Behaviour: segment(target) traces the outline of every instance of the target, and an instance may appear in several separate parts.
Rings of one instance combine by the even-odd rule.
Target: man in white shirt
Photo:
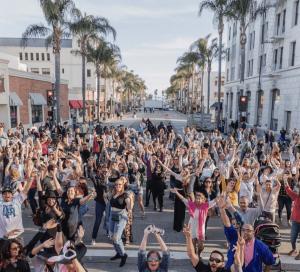
[[[13,194],[13,190],[11,187],[7,187],[3,188],[2,193],[2,198],[0,201],[0,238],[3,238],[7,233],[17,230],[8,238],[15,238],[21,235],[24,231],[22,219],[22,210],[21,208],[22,204],[27,197],[27,193],[31,185],[32,181],[26,183],[23,191],[14,195]]]

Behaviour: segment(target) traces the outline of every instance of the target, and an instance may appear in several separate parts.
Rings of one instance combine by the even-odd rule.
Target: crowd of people
[[[95,246],[101,221],[116,253],[110,259],[120,261],[118,266],[123,267],[127,260],[126,245],[133,242],[134,217],[139,213],[142,218],[146,216],[146,208],[153,204],[153,209],[159,213],[164,213],[164,201],[167,197],[174,202],[173,230],[186,238],[187,252],[195,271],[233,271],[258,272],[278,263],[278,255],[265,243],[256,237],[255,226],[260,219],[273,226],[283,224],[282,211],[286,209],[286,224],[291,227],[291,250],[288,254],[300,260],[296,245],[298,235],[300,231],[300,189],[299,182],[300,154],[300,136],[297,130],[291,131],[291,140],[288,145],[281,145],[267,132],[263,138],[259,138],[255,129],[234,127],[230,135],[222,135],[218,130],[207,133],[199,132],[187,126],[182,133],[176,133],[170,123],[155,125],[148,119],[143,119],[136,129],[122,126],[115,127],[98,124],[83,130],[75,125],[71,128],[67,123],[55,127],[47,123],[43,126],[24,129],[21,124],[15,129],[5,130],[4,125],[0,124],[0,176],[2,196],[0,200],[0,272],[30,272],[30,265],[36,271],[86,271],[83,259],[87,251],[85,229],[85,215],[89,208],[88,202],[95,201],[94,222],[91,235],[91,245]],[[137,270],[142,272],[167,271],[170,261],[170,252],[163,238],[164,231],[154,225],[146,226],[138,254]],[[227,261],[220,250],[212,250],[207,265],[201,256],[206,244],[209,218],[218,214],[224,226],[224,235],[227,241]],[[39,231],[28,241],[24,241],[24,227],[22,219],[25,207],[31,210],[33,223]],[[148,237],[153,233],[162,253],[157,250],[146,251]],[[165,196],[166,189],[170,195]],[[186,210],[189,216],[187,221]]]

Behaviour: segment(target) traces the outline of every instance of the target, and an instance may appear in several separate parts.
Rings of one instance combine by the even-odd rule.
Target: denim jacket
[[[148,272],[150,271],[147,266],[146,251],[140,250],[138,253],[138,264],[137,262],[138,270],[140,272]],[[164,251],[162,257],[159,267],[159,269],[155,272],[168,272],[168,268],[170,259],[170,254],[168,251]]]

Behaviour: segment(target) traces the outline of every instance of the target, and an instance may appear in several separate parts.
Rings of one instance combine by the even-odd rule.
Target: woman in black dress
[[[163,210],[163,201],[164,191],[166,186],[165,181],[165,177],[164,172],[162,166],[156,163],[156,164],[151,163],[152,177],[151,189],[153,196],[154,209],[156,212],[157,208],[156,203],[156,199],[158,200],[159,210],[161,213]]]
[[[179,164],[174,164],[172,168],[170,169],[159,160],[158,161],[160,165],[167,171],[171,174],[171,179],[173,175],[173,185],[182,196],[186,198],[188,194],[187,191],[191,175],[190,174],[188,169],[187,168],[183,169],[180,171]],[[181,232],[183,229],[185,218],[185,212],[186,208],[184,203],[176,196],[175,195],[174,208],[174,214],[173,229],[178,232]],[[177,158],[176,156],[174,160],[178,159]]]

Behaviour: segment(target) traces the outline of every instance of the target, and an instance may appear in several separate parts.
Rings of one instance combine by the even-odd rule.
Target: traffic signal
[[[51,90],[47,90],[47,105],[49,106],[53,106],[53,97],[54,99],[53,91]]]
[[[239,101],[239,111],[242,112],[247,112],[248,104],[248,97],[246,96],[240,96]]]

